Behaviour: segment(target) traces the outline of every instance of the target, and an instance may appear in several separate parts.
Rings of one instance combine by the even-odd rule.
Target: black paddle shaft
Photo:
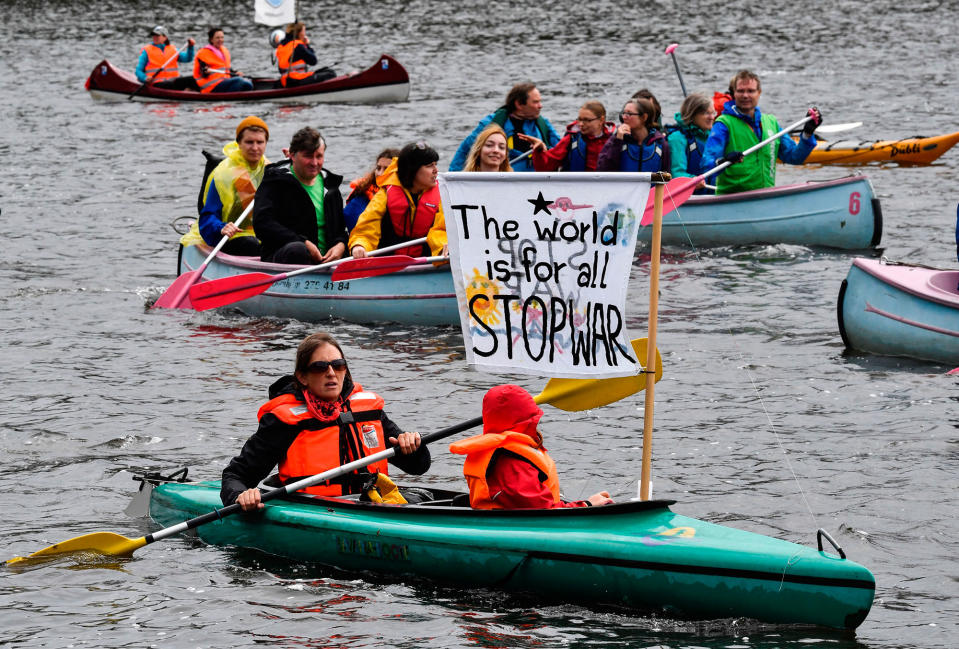
[[[265,502],[364,467],[371,463],[390,458],[396,454],[396,448],[392,447],[385,450],[290,484],[283,487],[261,492],[261,502]],[[194,518],[145,536],[146,544],[180,533],[243,511],[237,502],[223,508]],[[425,444],[438,441],[457,433],[480,425],[484,421],[481,416],[421,437],[421,443]]]

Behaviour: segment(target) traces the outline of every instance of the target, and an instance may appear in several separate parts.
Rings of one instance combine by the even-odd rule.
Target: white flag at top
[[[295,22],[296,16],[296,0],[255,0],[255,11],[254,22],[271,26],[281,26],[286,24]]]
[[[441,173],[439,179],[450,249],[451,263],[468,363],[481,370],[569,378],[595,378],[636,375],[645,359],[635,359],[626,325],[626,295],[638,228],[650,192],[650,173],[473,173]]]

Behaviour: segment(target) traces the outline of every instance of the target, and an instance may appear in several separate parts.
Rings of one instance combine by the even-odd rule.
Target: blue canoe
[[[670,510],[673,501],[631,502],[600,507],[541,510],[472,510],[465,495],[431,488],[416,490],[429,496],[413,505],[380,505],[344,499],[295,495],[273,500],[259,513],[234,515],[197,527],[196,532],[206,543],[255,549],[299,561],[316,562],[353,572],[386,574],[399,579],[412,576],[463,586],[533,592],[552,600],[610,604],[702,618],[747,617],[773,623],[804,623],[854,629],[865,619],[873,602],[876,580],[866,568],[848,559],[838,546],[824,550],[820,530],[818,549],[683,516]],[[171,526],[221,507],[218,482],[160,484],[150,495],[150,515],[160,525]]]
[[[309,322],[317,322],[333,318],[361,324],[386,323],[429,325],[459,324],[459,318],[451,272],[448,265],[438,268],[429,265],[409,267],[394,273],[372,277],[334,282],[331,278],[332,269],[299,275],[276,282],[263,293],[230,305],[247,315],[292,318]],[[227,255],[221,252],[213,259],[204,272],[203,278],[209,280],[255,272],[274,274],[292,271],[303,267],[263,262],[256,258]],[[210,251],[206,246],[188,246],[181,249],[178,272],[182,274],[199,268]]]
[[[700,247],[779,243],[860,250],[878,246],[882,232],[882,220],[880,204],[867,177],[858,175],[826,181],[808,182],[720,196],[694,195],[678,209],[663,216],[662,244]],[[652,227],[640,229],[640,240],[650,241]],[[669,210],[668,196],[665,204]]]
[[[876,354],[909,357],[955,365],[959,365],[959,271],[938,269],[916,265],[861,258],[856,258],[840,288],[837,311],[840,334],[847,347]]]

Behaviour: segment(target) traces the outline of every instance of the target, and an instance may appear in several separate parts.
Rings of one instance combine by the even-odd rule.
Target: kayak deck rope
[[[761,407],[768,426],[775,438],[776,442],[780,449],[786,466],[796,485],[803,504],[812,520],[815,528],[820,527],[798,476],[792,465],[787,451],[777,428],[771,417],[769,410],[757,385],[738,339],[733,333],[732,328],[726,323],[727,331],[733,341],[743,369],[748,379],[754,393]],[[694,258],[698,265],[698,269],[701,279],[706,280],[708,276],[702,256],[699,250],[692,240],[682,218],[680,207],[676,207],[674,211],[692,251]],[[725,323],[735,322],[724,306],[725,301],[721,301],[719,308]],[[672,199],[672,195],[667,184],[666,190],[667,198]]]

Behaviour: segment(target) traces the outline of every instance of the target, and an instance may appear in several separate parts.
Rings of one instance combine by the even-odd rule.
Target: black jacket
[[[225,506],[233,504],[240,493],[259,484],[285,456],[288,449],[300,431],[299,427],[284,423],[271,413],[266,413],[260,420],[258,429],[245,443],[239,455],[233,458],[222,474],[221,499]],[[413,453],[408,455],[396,454],[388,462],[407,474],[420,475],[426,472],[432,463],[427,445],[422,445]],[[269,398],[272,399],[283,394],[293,394],[302,400],[303,396],[299,384],[291,374],[274,382],[269,389]],[[349,492],[358,493],[359,487],[369,478],[369,473],[359,472],[344,482]],[[381,419],[387,444],[390,437],[395,437],[403,431],[384,414]],[[349,395],[353,390],[354,384],[348,374],[344,381],[342,395]]]
[[[318,233],[315,209],[310,197],[290,170],[290,160],[285,160],[267,166],[261,183],[256,192],[253,214],[253,226],[256,236],[261,242],[261,258],[267,260],[286,244],[298,241],[304,242],[308,240],[317,245]],[[344,178],[323,168],[321,172],[324,184],[324,233],[326,247],[322,252],[341,242],[346,246],[348,239],[343,213],[343,200],[339,188]]]

